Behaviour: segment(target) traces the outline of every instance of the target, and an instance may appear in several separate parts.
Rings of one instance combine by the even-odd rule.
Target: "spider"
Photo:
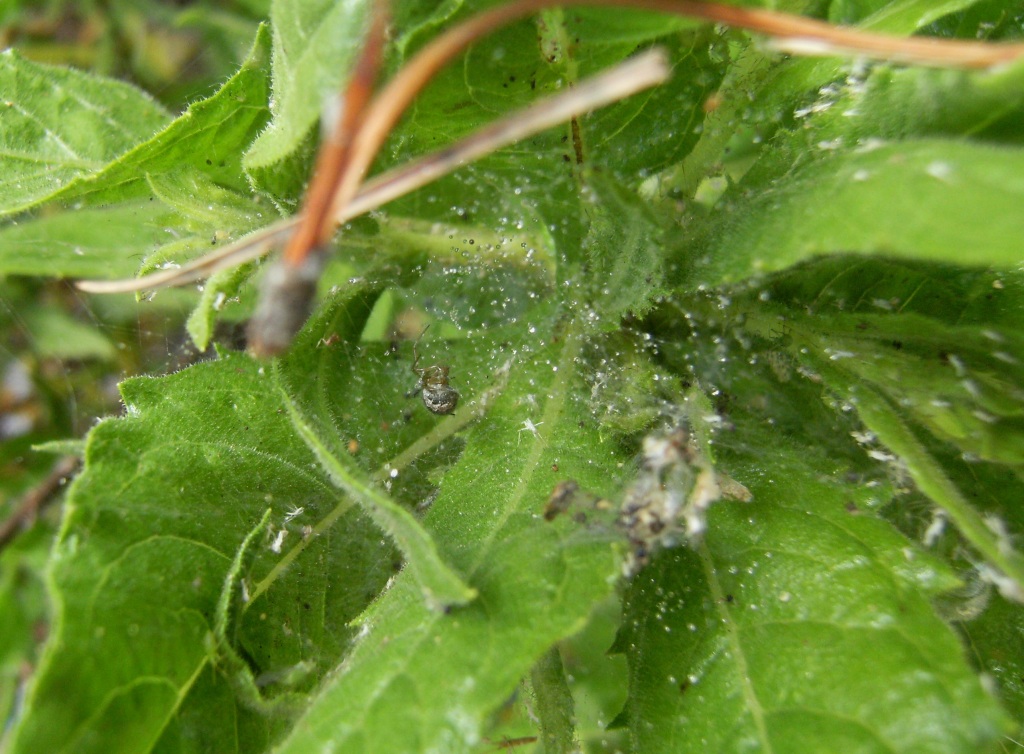
[[[459,398],[459,394],[449,383],[448,377],[449,369],[447,365],[431,365],[421,368],[417,366],[419,359],[417,348],[419,341],[430,325],[428,325],[413,344],[414,360],[411,369],[419,378],[417,389],[421,389],[422,400],[426,408],[433,413],[442,415],[451,414],[456,408]]]

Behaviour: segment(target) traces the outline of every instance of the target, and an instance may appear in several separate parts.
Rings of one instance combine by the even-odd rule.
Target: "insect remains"
[[[419,341],[430,325],[428,325],[413,344],[414,361],[411,368],[413,372],[420,379],[416,389],[421,390],[422,401],[427,409],[433,413],[441,415],[445,415],[453,413],[458,403],[459,397],[459,392],[449,385],[449,366],[433,364],[422,368],[418,367],[419,357],[417,348]]]

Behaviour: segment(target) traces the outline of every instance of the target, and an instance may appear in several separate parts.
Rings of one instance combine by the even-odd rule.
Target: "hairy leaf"
[[[0,89],[3,93],[3,114],[0,118],[0,154],[4,162],[4,173],[0,183],[0,216],[20,212],[35,206],[58,193],[71,182],[98,172],[108,163],[147,139],[168,122],[168,113],[147,94],[125,83],[101,78],[75,70],[42,65],[25,60],[11,49],[0,54]]]
[[[360,621],[364,632],[347,661],[326,684],[281,751],[430,750],[463,751],[480,740],[482,724],[553,641],[580,630],[592,608],[611,591],[619,566],[606,536],[581,535],[565,522],[549,524],[538,516],[554,483],[568,476],[595,490],[606,490],[617,475],[618,451],[602,442],[578,392],[579,333],[570,329],[552,346],[523,342],[499,395],[488,397],[487,421],[469,431],[460,461],[445,475],[440,493],[423,521],[443,552],[462,568],[480,595],[473,603],[444,615],[427,610],[406,573]],[[528,383],[536,391],[536,405],[521,405],[516,398]],[[528,418],[537,431],[524,428]],[[505,459],[495,464],[495,452]]]
[[[779,270],[807,258],[827,253],[855,251],[899,257],[978,265],[1014,265],[1021,255],[1013,240],[1024,233],[1021,216],[1015,209],[1024,194],[1024,182],[1019,179],[1024,163],[1024,152],[1014,149],[939,140],[913,140],[848,150],[818,158],[751,196],[729,203],[713,221],[706,262],[695,273],[708,284],[739,280],[752,275]]]
[[[391,575],[391,558],[368,531],[369,524],[334,488],[297,435],[278,399],[273,377],[246,356],[229,355],[165,378],[137,378],[122,385],[128,416],[101,423],[89,437],[84,474],[75,482],[51,574],[57,612],[52,641],[12,744],[12,751],[146,751],[163,738],[196,736],[195,726],[212,717],[237,721],[239,741],[269,737],[286,719],[296,691],[309,687],[334,661],[354,630],[345,626]],[[355,289],[338,303],[358,331],[367,311],[368,290]],[[272,719],[250,713],[247,706],[277,711]],[[233,561],[238,561],[239,575],[228,572]],[[269,525],[258,523],[269,512]]]
[[[594,751],[993,751],[1021,726],[1019,611],[1008,602],[1021,526],[1024,277],[1019,273],[1022,65],[968,73],[777,55],[761,36],[632,9],[550,8],[488,36],[439,73],[390,135],[373,173],[448,145],[490,121],[655,44],[666,49],[675,71],[666,85],[521,141],[344,226],[319,291],[326,298],[284,358],[264,365],[231,351],[167,377],[128,379],[124,415],[95,425],[48,569],[56,615],[26,703],[18,703],[25,660],[33,663],[39,586],[20,589],[15,548],[0,557],[0,600],[13,616],[0,648],[0,709],[15,715],[4,751],[488,751],[517,747]],[[41,131],[20,146],[54,165],[54,201],[0,230],[0,274],[110,276],[171,266],[261,227],[300,202],[323,123],[366,31],[366,4],[352,0],[266,0],[272,17],[237,76],[156,134],[96,137],[108,154],[68,178]],[[90,353],[96,393],[128,368],[159,372],[181,334],[143,321],[147,308],[68,295],[68,286],[9,278],[0,289],[0,320],[14,357],[45,379],[66,379]],[[713,504],[703,543],[661,550],[629,584],[622,581],[620,501],[652,468],[636,454],[682,428],[734,497]],[[1004,0],[762,1],[753,6],[793,10],[897,34],[1019,37],[1021,21]],[[383,66],[390,75],[436,34],[492,2],[397,3]],[[188,329],[203,346],[249,312],[257,263],[207,280]],[[430,366],[461,394],[454,414],[430,414],[419,395]],[[116,352],[59,313],[117,314]],[[82,77],[98,111],[117,88]],[[567,514],[543,520],[551,494],[568,495]],[[0,426],[25,407],[9,401],[6,360]],[[5,445],[5,471],[28,451],[26,441]],[[58,97],[78,129],[88,113]],[[615,658],[605,657],[626,597]],[[133,357],[154,339],[160,356]]]
[[[267,187],[279,195],[285,190],[279,177],[273,174],[274,167],[294,158],[325,110],[334,113],[335,107],[330,104],[338,95],[359,50],[364,32],[367,3],[363,0],[317,0],[313,2],[296,2],[292,0],[277,0],[270,6],[273,35],[273,92],[270,124],[245,153],[244,165],[249,174],[272,183]],[[300,184],[288,187],[292,191],[302,188]],[[333,126],[333,117],[326,120]]]
[[[913,547],[872,511],[879,503],[872,488],[842,483],[843,467],[832,467],[812,451],[769,436],[744,421],[736,430],[743,433],[744,452],[719,451],[732,476],[749,485],[754,503],[724,503],[713,509],[707,541],[695,550],[668,551],[632,584],[618,648],[626,653],[631,666],[631,695],[624,712],[637,751],[767,750],[920,751],[976,752],[989,749],[1005,730],[1006,719],[965,663],[964,652],[954,634],[935,615],[927,598],[955,584],[948,570]],[[765,470],[755,438],[772,443],[772,467]]]
[[[85,199],[105,206],[80,208],[10,226],[0,231],[7,239],[0,256],[3,271],[23,274],[104,277],[125,276],[136,270],[140,259],[175,236],[197,228],[188,207],[208,207],[202,242],[177,241],[173,247],[177,263],[188,249],[209,249],[211,236],[254,224],[261,210],[251,211],[247,220],[240,220],[242,196],[251,193],[241,173],[237,144],[251,139],[266,120],[268,35],[264,29],[259,33],[249,58],[237,73],[214,96],[196,103],[152,138],[119,155],[110,155],[87,171],[81,171],[32,201]],[[176,216],[152,201],[152,190],[182,215]],[[227,195],[234,195],[231,219],[226,221],[225,208]],[[185,176],[191,176],[192,186],[184,186]]]

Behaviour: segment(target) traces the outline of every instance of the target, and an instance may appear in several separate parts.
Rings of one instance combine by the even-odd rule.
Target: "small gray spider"
[[[433,413],[442,415],[451,414],[456,408],[459,398],[459,392],[450,386],[448,376],[450,368],[446,365],[431,365],[419,368],[418,342],[429,327],[429,324],[413,345],[414,360],[411,369],[420,379],[416,389],[420,389],[423,402],[426,408]]]

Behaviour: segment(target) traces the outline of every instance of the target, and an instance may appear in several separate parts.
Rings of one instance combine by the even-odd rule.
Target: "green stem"
[[[556,646],[547,651],[536,663],[531,672],[531,682],[535,697],[535,711],[541,724],[541,740],[545,754],[567,754],[578,750],[575,733],[574,701],[566,679],[559,650]]]
[[[657,198],[663,200],[672,193],[688,199],[693,197],[702,181],[713,172],[717,164],[721,162],[725,149],[742,120],[742,111],[752,103],[752,97],[778,60],[777,56],[765,55],[754,45],[748,44],[730,67],[718,92],[721,102],[719,106],[707,114],[702,125],[701,135],[696,145],[680,164],[661,175],[657,181]]]

